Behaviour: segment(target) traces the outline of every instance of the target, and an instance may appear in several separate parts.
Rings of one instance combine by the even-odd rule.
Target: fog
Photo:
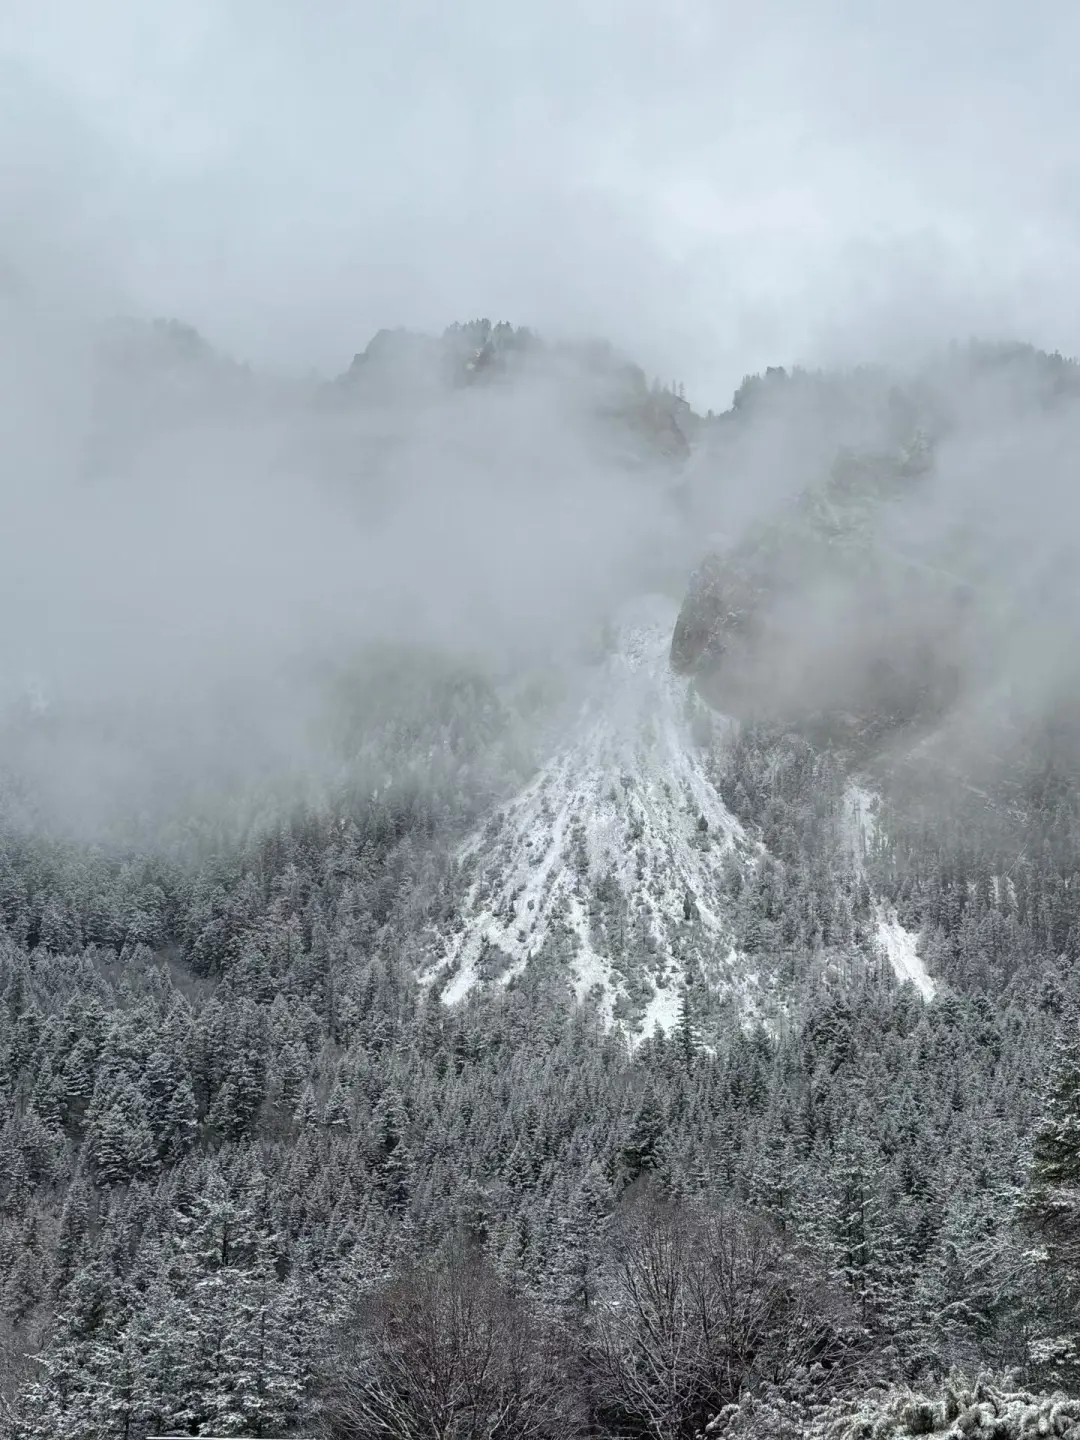
[[[1075,420],[1071,407],[1048,407],[1023,367],[974,380],[944,348],[973,334],[1080,352],[1080,198],[1070,144],[1078,116],[1070,65],[1080,21],[1065,4],[982,5],[977,19],[915,3],[618,4],[370,3],[204,0],[182,5],[11,0],[0,41],[0,444],[0,691],[38,714],[33,764],[58,813],[84,821],[144,803],[150,780],[168,772],[173,795],[217,785],[221,766],[261,777],[320,773],[327,717],[327,680],[382,645],[496,676],[570,666],[624,593],[680,582],[711,543],[730,546],[828,472],[839,447],[895,452],[920,426],[935,435],[935,479],[874,519],[877,542],[940,575],[956,564],[978,595],[958,640],[969,679],[955,713],[978,713],[1007,678],[1041,697],[1054,691],[1072,634]],[[476,314],[533,327],[551,343],[503,384],[447,384],[431,345],[411,341],[394,364],[348,369],[378,331],[400,327],[432,336]],[[842,395],[799,391],[726,429],[697,432],[686,478],[646,379],[681,380],[698,412],[726,410],[742,377],[772,364],[849,367],[869,361],[890,367],[847,380]],[[834,583],[786,601],[773,667],[826,688],[881,631],[848,624],[851,594]],[[644,370],[640,373],[557,344],[599,337]],[[206,339],[146,328],[155,316],[176,317]]]
[[[842,746],[851,765],[909,766],[915,759],[924,784],[940,789],[943,769],[970,785],[1011,783],[1020,770],[1047,763],[1052,736],[1056,763],[1080,764],[1080,673],[1075,652],[1080,602],[1080,500],[1076,483],[1080,436],[1080,366],[1021,346],[973,345],[933,353],[917,367],[774,375],[740,395],[740,407],[719,423],[684,474],[680,501],[692,530],[713,537],[676,631],[672,658],[719,710],[776,725],[804,726]]]
[[[235,365],[182,327],[42,323],[41,307],[16,293],[5,304],[0,428],[7,462],[0,536],[0,667],[5,701],[36,713],[28,748],[54,810],[93,827],[102,812],[144,806],[165,775],[175,796],[242,778],[277,792],[302,779],[325,782],[344,758],[331,747],[339,682],[360,676],[388,647],[412,663],[478,673],[497,685],[520,673],[577,665],[615,603],[643,582],[675,535],[668,497],[674,471],[670,457],[627,424],[623,410],[649,404],[641,374],[617,363],[549,349],[520,357],[519,373],[464,388],[441,373],[454,349],[408,337],[381,348],[329,386],[274,379]]]
[[[547,4],[406,0],[393,6],[338,0],[298,8],[285,0],[165,0],[150,13],[135,0],[9,0],[0,47],[0,154],[5,168],[3,245],[19,259],[49,250],[79,290],[134,313],[179,315],[241,358],[336,373],[378,328],[402,324],[432,331],[474,313],[532,324],[545,333],[605,335],[657,374],[684,380],[698,409],[722,409],[743,374],[777,363],[864,360],[973,334],[1022,337],[1047,348],[1080,349],[1077,295],[1080,202],[1073,142],[1078,110],[1071,65],[1080,19],[1062,0],[952,7],[857,0],[770,0],[755,7],[695,0],[659,7],[636,0],[554,0]]]

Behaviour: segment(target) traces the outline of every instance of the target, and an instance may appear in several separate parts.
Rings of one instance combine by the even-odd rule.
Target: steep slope
[[[574,734],[517,796],[502,806],[460,851],[464,894],[454,933],[440,937],[441,955],[427,974],[450,1004],[484,981],[508,982],[530,964],[544,964],[563,972],[579,998],[595,997],[606,1017],[640,1036],[675,1024],[683,985],[701,982],[751,998],[758,980],[743,968],[733,948],[723,900],[725,868],[751,863],[756,849],[722,801],[708,775],[705,752],[693,741],[693,719],[701,703],[667,665],[675,605],[652,598],[624,611]]]

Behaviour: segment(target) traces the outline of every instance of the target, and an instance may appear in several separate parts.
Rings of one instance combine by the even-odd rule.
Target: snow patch
[[[877,942],[884,951],[900,983],[911,982],[925,1001],[933,1000],[937,988],[917,951],[918,935],[908,930],[899,922],[894,911],[879,907],[876,935]]]
[[[441,953],[423,977],[427,982],[449,975],[441,997],[453,1005],[486,979],[507,983],[538,957],[563,969],[578,999],[594,996],[607,1023],[623,1022],[637,1038],[677,1023],[684,981],[693,972],[717,988],[743,989],[748,981],[730,941],[724,913],[724,870],[734,850],[749,854],[754,850],[715,789],[690,728],[696,700],[685,681],[672,676],[667,657],[677,607],[665,600],[647,600],[624,610],[593,698],[584,708],[575,734],[527,786],[464,843],[458,857],[467,882],[455,932],[441,937]]]
[[[668,1034],[676,1027],[680,1016],[681,986],[669,982],[662,987],[657,986],[646,1006],[641,1021],[641,1032],[643,1036],[654,1034],[658,1029]]]
[[[863,873],[867,856],[873,847],[877,833],[877,813],[880,797],[858,784],[852,784],[847,787],[844,797],[844,817],[845,827],[856,873]]]
[[[913,983],[925,1001],[933,1000],[937,987],[917,951],[918,935],[908,930],[899,922],[894,909],[879,901],[876,906],[875,941],[889,961],[898,980]],[[847,787],[844,797],[844,824],[855,874],[865,874],[866,860],[877,838],[877,818],[881,797],[859,784],[853,783]]]

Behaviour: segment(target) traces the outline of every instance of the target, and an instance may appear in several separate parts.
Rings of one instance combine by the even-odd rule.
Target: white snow
[[[443,979],[443,1002],[454,1005],[484,981],[506,984],[534,961],[557,969],[579,999],[592,996],[608,1024],[623,1023],[632,1040],[676,1025],[686,978],[699,975],[714,989],[737,997],[748,1014],[761,1011],[763,980],[734,948],[725,908],[725,870],[732,862],[751,867],[759,851],[724,804],[708,773],[706,757],[690,733],[694,706],[702,704],[670,670],[667,657],[676,608],[668,601],[650,600],[625,611],[616,630],[616,641],[573,733],[526,787],[497,810],[459,849],[463,893],[454,925],[433,939],[433,959],[421,978],[428,983]],[[917,938],[879,901],[874,936],[901,981],[910,980],[928,1001],[936,989],[917,952]],[[856,782],[845,794],[845,819],[853,870],[862,875],[877,833],[878,795]]]
[[[894,911],[879,907],[876,935],[878,943],[884,951],[897,977],[902,983],[909,982],[915,986],[924,1000],[929,1001],[935,997],[936,986],[917,951],[918,935],[908,930],[899,922]]]
[[[662,987],[655,988],[653,995],[646,1006],[641,1022],[641,1035],[651,1035],[658,1029],[668,1033],[676,1027],[680,1012],[680,987],[676,984],[669,983]]]
[[[847,787],[844,798],[845,823],[856,873],[863,873],[866,857],[874,843],[877,831],[876,814],[879,801],[877,795],[855,782]]]
[[[875,940],[888,959],[898,980],[913,983],[925,1001],[933,1000],[937,987],[917,951],[918,935],[906,929],[898,920],[895,910],[879,901],[876,906]],[[845,825],[851,850],[854,870],[860,875],[865,872],[866,857],[875,842],[877,831],[877,814],[881,799],[876,794],[856,782],[847,787],[844,798]]]
[[[671,675],[667,653],[676,609],[669,601],[651,599],[622,614],[615,651],[607,658],[593,702],[582,713],[577,732],[528,785],[463,845],[459,857],[468,879],[457,933],[443,937],[444,950],[425,978],[452,971],[442,995],[448,1005],[461,1000],[480,979],[486,947],[495,947],[505,957],[499,979],[505,984],[543,950],[558,953],[578,998],[594,993],[609,1024],[623,1011],[638,1036],[675,1025],[689,956],[704,964],[714,985],[745,983],[726,930],[721,894],[723,863],[734,845],[751,848],[706,773],[705,763],[690,734],[688,683]],[[604,933],[614,911],[622,916],[617,933]],[[597,889],[608,898],[597,904]]]

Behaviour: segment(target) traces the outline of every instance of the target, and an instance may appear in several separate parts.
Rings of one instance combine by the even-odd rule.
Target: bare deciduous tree
[[[610,1295],[598,1328],[595,1367],[607,1422],[623,1433],[676,1440],[696,1435],[711,1415],[739,1399],[758,1378],[778,1379],[819,1358],[825,1334],[824,1313],[814,1314],[820,1298],[806,1282],[797,1262],[766,1223],[728,1208],[708,1213],[664,1200],[647,1191],[628,1206],[617,1226]]]
[[[420,1435],[436,1440],[566,1440],[578,1432],[575,1403],[561,1363],[556,1337],[537,1320],[527,1305],[507,1289],[480,1256],[460,1251],[442,1265],[416,1269],[359,1307],[344,1336],[328,1386],[327,1425],[335,1440],[413,1440]]]

